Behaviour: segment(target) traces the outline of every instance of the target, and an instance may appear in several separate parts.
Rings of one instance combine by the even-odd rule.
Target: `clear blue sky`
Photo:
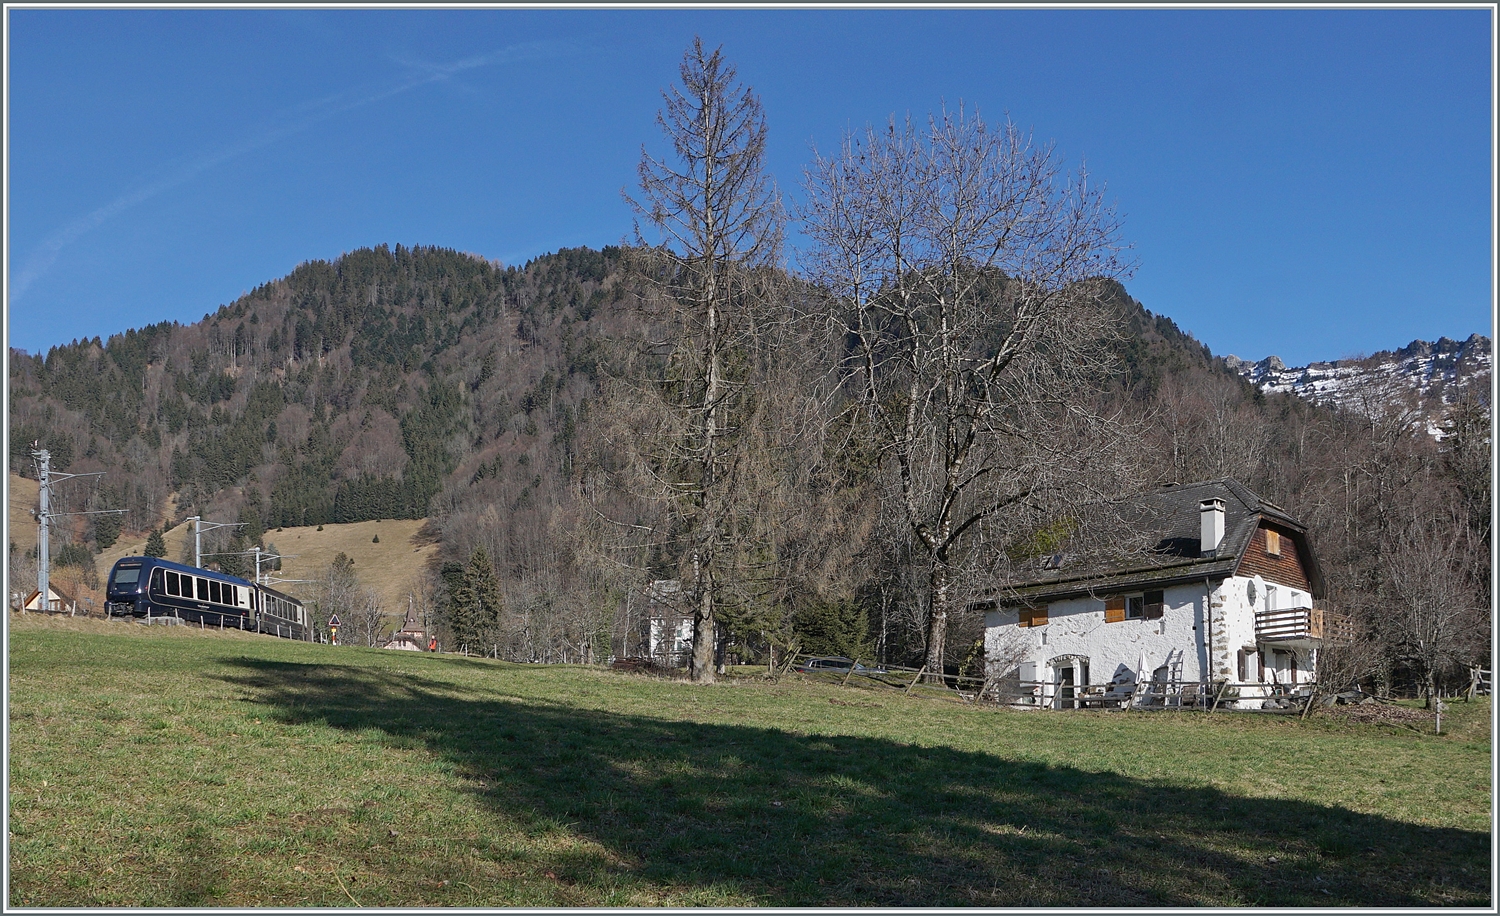
[[[963,101],[993,120],[1008,115],[1109,184],[1140,266],[1126,287],[1149,309],[1169,316],[1219,354],[1279,355],[1291,365],[1397,347],[1417,338],[1490,333],[1492,310],[1492,26],[1490,10],[613,10],[8,10],[8,343],[28,351],[165,320],[192,321],[303,262],[381,243],[441,245],[515,264],[560,247],[619,243],[632,223],[619,191],[633,183],[642,145],[665,150],[652,118],[693,34],[719,45],[762,98],[771,128],[770,167],[794,201],[812,144],[831,150],[845,129]]]

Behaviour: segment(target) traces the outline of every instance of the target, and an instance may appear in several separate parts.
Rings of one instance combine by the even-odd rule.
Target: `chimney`
[[[1202,556],[1214,556],[1225,534],[1225,517],[1224,500],[1217,498],[1202,500],[1200,507],[1200,548]]]

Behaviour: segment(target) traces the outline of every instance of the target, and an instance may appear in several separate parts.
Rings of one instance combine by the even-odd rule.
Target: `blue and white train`
[[[312,640],[312,633],[306,609],[300,601],[276,590],[223,573],[189,566],[151,557],[124,557],[113,566],[107,585],[106,608],[110,616],[171,617],[218,627],[231,627],[300,640]]]

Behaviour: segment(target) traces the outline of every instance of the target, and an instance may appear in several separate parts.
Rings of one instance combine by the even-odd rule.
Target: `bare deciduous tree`
[[[838,155],[816,160],[807,175],[806,227],[815,242],[810,273],[833,294],[833,316],[856,342],[845,366],[845,379],[859,393],[860,422],[894,472],[890,488],[925,562],[928,584],[927,665],[941,673],[957,571],[966,564],[965,550],[983,534],[998,543],[1071,499],[1110,496],[1124,487],[1098,478],[1095,465],[1110,454],[1100,418],[1090,410],[1089,382],[1103,371],[1113,323],[1099,301],[1099,280],[1124,276],[1117,216],[1083,170],[1066,176],[1050,147],[1037,147],[1010,122],[995,130],[961,109],[941,112],[920,132],[909,119],[846,138]]]
[[[378,594],[368,587],[360,587],[349,596],[348,609],[343,618],[348,636],[344,641],[348,644],[377,647],[385,643],[390,628]]]
[[[1415,519],[1403,527],[1385,558],[1386,608],[1381,620],[1384,639],[1397,658],[1409,664],[1419,679],[1429,705],[1433,700],[1440,676],[1450,669],[1476,664],[1489,643],[1490,627],[1486,609],[1476,592],[1470,572],[1476,565],[1477,539],[1471,538],[1461,521],[1454,519]]]

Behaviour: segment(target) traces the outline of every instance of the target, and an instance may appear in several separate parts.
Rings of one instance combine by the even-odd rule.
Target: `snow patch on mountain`
[[[1265,392],[1293,394],[1323,405],[1340,407],[1368,415],[1395,405],[1419,409],[1425,416],[1429,431],[1437,435],[1448,407],[1458,402],[1467,393],[1488,402],[1492,369],[1491,339],[1475,333],[1462,342],[1443,337],[1433,344],[1419,339],[1399,350],[1379,352],[1368,357],[1313,363],[1305,367],[1288,367],[1275,355],[1253,363],[1231,355],[1224,358],[1227,365]]]

